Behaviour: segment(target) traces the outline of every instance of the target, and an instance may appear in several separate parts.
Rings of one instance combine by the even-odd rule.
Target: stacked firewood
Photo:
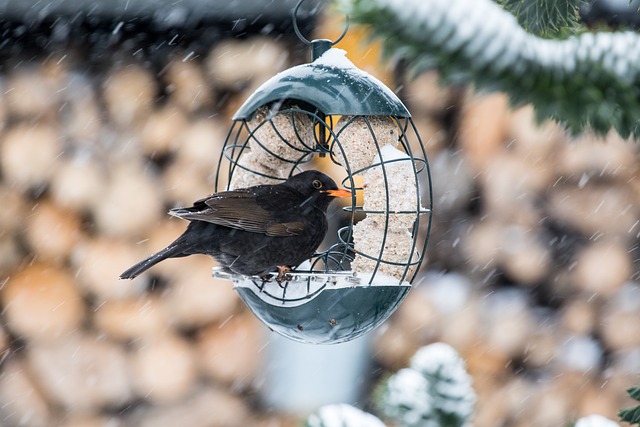
[[[559,125],[549,122],[537,123],[530,106],[510,110],[507,98],[501,94],[483,95],[437,86],[434,75],[423,75],[405,90],[413,111],[422,114],[424,136],[429,137],[434,188],[434,225],[428,252],[430,267],[378,340],[378,361],[392,370],[405,365],[417,347],[433,341],[444,341],[453,345],[465,358],[478,395],[476,426],[512,425],[525,426],[563,425],[594,412],[616,420],[619,408],[633,405],[624,390],[638,382],[640,367],[640,336],[635,329],[640,323],[640,289],[636,253],[640,236],[639,149],[636,142],[611,134],[601,138],[589,133],[579,136],[568,135]]]
[[[241,306],[230,282],[211,278],[212,260],[204,256],[165,262],[149,274],[132,281],[118,280],[118,275],[130,265],[170,242],[184,230],[185,223],[167,218],[166,209],[187,204],[214,191],[215,167],[235,108],[263,81],[290,65],[291,55],[286,46],[263,36],[244,40],[220,41],[205,58],[189,60],[179,51],[159,71],[135,61],[114,64],[102,74],[84,72],[82,62],[65,56],[23,62],[5,71],[0,99],[0,231],[0,301],[2,308],[0,323],[0,424],[8,426],[212,426],[287,425],[287,414],[273,416],[254,410],[246,396],[254,391],[267,329]]]

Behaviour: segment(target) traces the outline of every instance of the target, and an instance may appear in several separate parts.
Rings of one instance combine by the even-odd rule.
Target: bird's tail
[[[176,241],[164,249],[156,253],[134,265],[122,273],[119,277],[121,279],[132,279],[156,264],[168,258],[185,256],[184,249],[184,245],[181,241]]]

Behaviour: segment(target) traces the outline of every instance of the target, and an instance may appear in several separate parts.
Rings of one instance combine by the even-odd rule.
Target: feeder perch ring
[[[274,281],[264,284],[260,278],[230,274],[214,269],[213,276],[233,281],[236,290],[244,302],[260,320],[272,330],[294,341],[316,344],[332,344],[344,342],[357,338],[377,327],[391,315],[411,289],[411,285],[407,283],[400,285],[361,285],[361,281],[350,272],[336,272],[328,274],[313,272],[296,272],[292,274],[292,279],[281,287]],[[291,297],[280,298],[276,291],[265,289],[266,285],[284,292],[288,288],[310,288],[309,292]]]

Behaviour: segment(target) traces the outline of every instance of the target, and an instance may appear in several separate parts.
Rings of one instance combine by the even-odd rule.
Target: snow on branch
[[[400,427],[460,427],[466,425],[473,415],[476,396],[471,386],[471,378],[465,369],[464,362],[453,348],[443,343],[434,343],[418,350],[411,360],[409,368],[402,369],[388,379],[381,388],[377,404],[381,412],[388,418],[395,420]]]
[[[347,404],[333,404],[321,407],[316,413],[309,416],[304,427],[386,427],[379,419],[372,415]]]
[[[575,134],[589,128],[603,134],[613,128],[623,137],[640,135],[640,35],[633,32],[609,32],[585,33],[562,40],[543,39],[526,32],[518,23],[515,17],[490,0],[409,0],[401,2],[393,0],[341,0],[342,10],[356,22],[369,25],[373,36],[383,41],[386,53],[403,59],[417,72],[437,67],[446,83],[473,83],[479,90],[508,92],[514,106],[532,102],[539,120],[552,118],[563,123]]]

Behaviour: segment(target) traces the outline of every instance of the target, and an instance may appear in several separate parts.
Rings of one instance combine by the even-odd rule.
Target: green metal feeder
[[[336,43],[325,39],[308,41],[296,30],[298,36],[311,46],[313,61],[281,72],[260,86],[238,110],[222,150],[216,176],[216,191],[281,182],[300,171],[313,168],[307,164],[320,156],[345,169],[342,184],[353,191],[351,205],[343,208],[349,215],[349,223],[341,228],[329,246],[292,272],[290,280],[281,284],[273,280],[264,283],[260,278],[233,275],[214,269],[215,276],[232,280],[239,295],[256,316],[275,332],[297,341],[320,344],[345,342],[358,337],[378,326],[392,314],[407,294],[423,260],[431,224],[431,181],[425,149],[408,110],[395,94],[376,78],[357,68],[346,57],[344,51],[331,47]],[[371,188],[364,188],[368,180],[377,183],[375,197]],[[357,205],[357,192],[364,192],[364,205]],[[407,189],[403,199],[397,200],[403,188]]]

